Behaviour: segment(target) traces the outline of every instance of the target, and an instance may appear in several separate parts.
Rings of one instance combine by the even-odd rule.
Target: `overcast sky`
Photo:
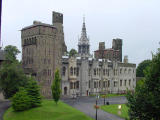
[[[112,46],[112,38],[119,38],[123,39],[123,56],[128,54],[129,62],[138,64],[143,60],[147,59],[151,59],[151,52],[155,52],[159,46],[160,36],[160,0],[3,0],[2,17],[2,36],[3,46],[10,45],[16,45],[21,51],[21,34],[20,30],[24,27],[31,25],[35,19],[36,20],[50,24],[52,23],[52,11],[62,12],[64,16],[64,28],[65,40],[68,50],[72,48],[77,49],[78,37],[81,33],[82,24],[83,20],[83,15],[85,15],[86,21],[87,33],[90,38],[91,51],[93,55],[94,50],[98,49],[98,43],[104,41],[107,49]],[[21,60],[21,54],[17,57]]]

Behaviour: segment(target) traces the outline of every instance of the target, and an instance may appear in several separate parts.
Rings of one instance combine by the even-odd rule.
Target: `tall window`
[[[105,88],[105,81],[103,81],[103,88]]]
[[[65,76],[66,68],[64,67],[63,66],[62,75]]]
[[[120,86],[122,86],[122,80],[120,80]]]
[[[96,69],[94,69],[94,74],[96,77]]]
[[[114,81],[114,87],[116,87],[116,81]]]
[[[105,75],[105,69],[103,69],[103,75]]]
[[[131,80],[129,80],[129,87],[131,84]]]
[[[77,81],[76,84],[76,88],[79,89],[79,81]]]
[[[127,80],[125,80],[124,86],[126,86]]]
[[[94,82],[94,88],[96,88],[96,82]]]
[[[77,76],[79,76],[79,67],[77,67]]]
[[[76,75],[76,68],[74,66],[74,75]]]
[[[108,87],[110,87],[110,81],[108,81]]]
[[[120,70],[120,74],[122,74],[122,67]]]
[[[70,75],[73,76],[73,68],[71,66],[70,71]]]

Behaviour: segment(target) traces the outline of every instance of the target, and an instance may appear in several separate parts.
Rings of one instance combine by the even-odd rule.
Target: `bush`
[[[27,93],[30,98],[31,102],[31,107],[36,107],[41,105],[41,98],[42,98],[40,94],[40,89],[37,83],[33,78],[29,78],[28,83],[28,85],[26,87]]]
[[[24,88],[20,88],[18,92],[12,97],[12,106],[15,112],[16,111],[23,111],[29,109],[31,106],[31,101],[30,97],[29,97],[27,92]]]

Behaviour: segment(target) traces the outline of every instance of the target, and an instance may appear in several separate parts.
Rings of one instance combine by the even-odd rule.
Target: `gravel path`
[[[66,103],[79,110],[82,112],[83,112],[93,118],[95,118],[95,115],[96,111],[93,106],[95,105],[96,98],[94,97],[81,97],[77,99],[66,98],[62,98],[62,102],[63,101]],[[111,114],[99,109],[98,112],[98,120],[125,120],[115,115]],[[127,101],[125,97],[115,97],[113,98],[107,98],[106,101],[109,101],[110,104],[123,104],[127,102]],[[103,105],[103,100],[102,98],[98,100],[98,105]]]
[[[10,107],[10,102],[8,101],[0,101],[0,120],[3,120],[3,115],[6,110]]]

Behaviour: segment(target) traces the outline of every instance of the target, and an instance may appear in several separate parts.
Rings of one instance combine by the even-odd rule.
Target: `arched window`
[[[73,76],[73,68],[71,66],[70,71],[70,75]]]
[[[66,67],[63,67],[62,73],[63,77],[64,75],[65,77]]]

